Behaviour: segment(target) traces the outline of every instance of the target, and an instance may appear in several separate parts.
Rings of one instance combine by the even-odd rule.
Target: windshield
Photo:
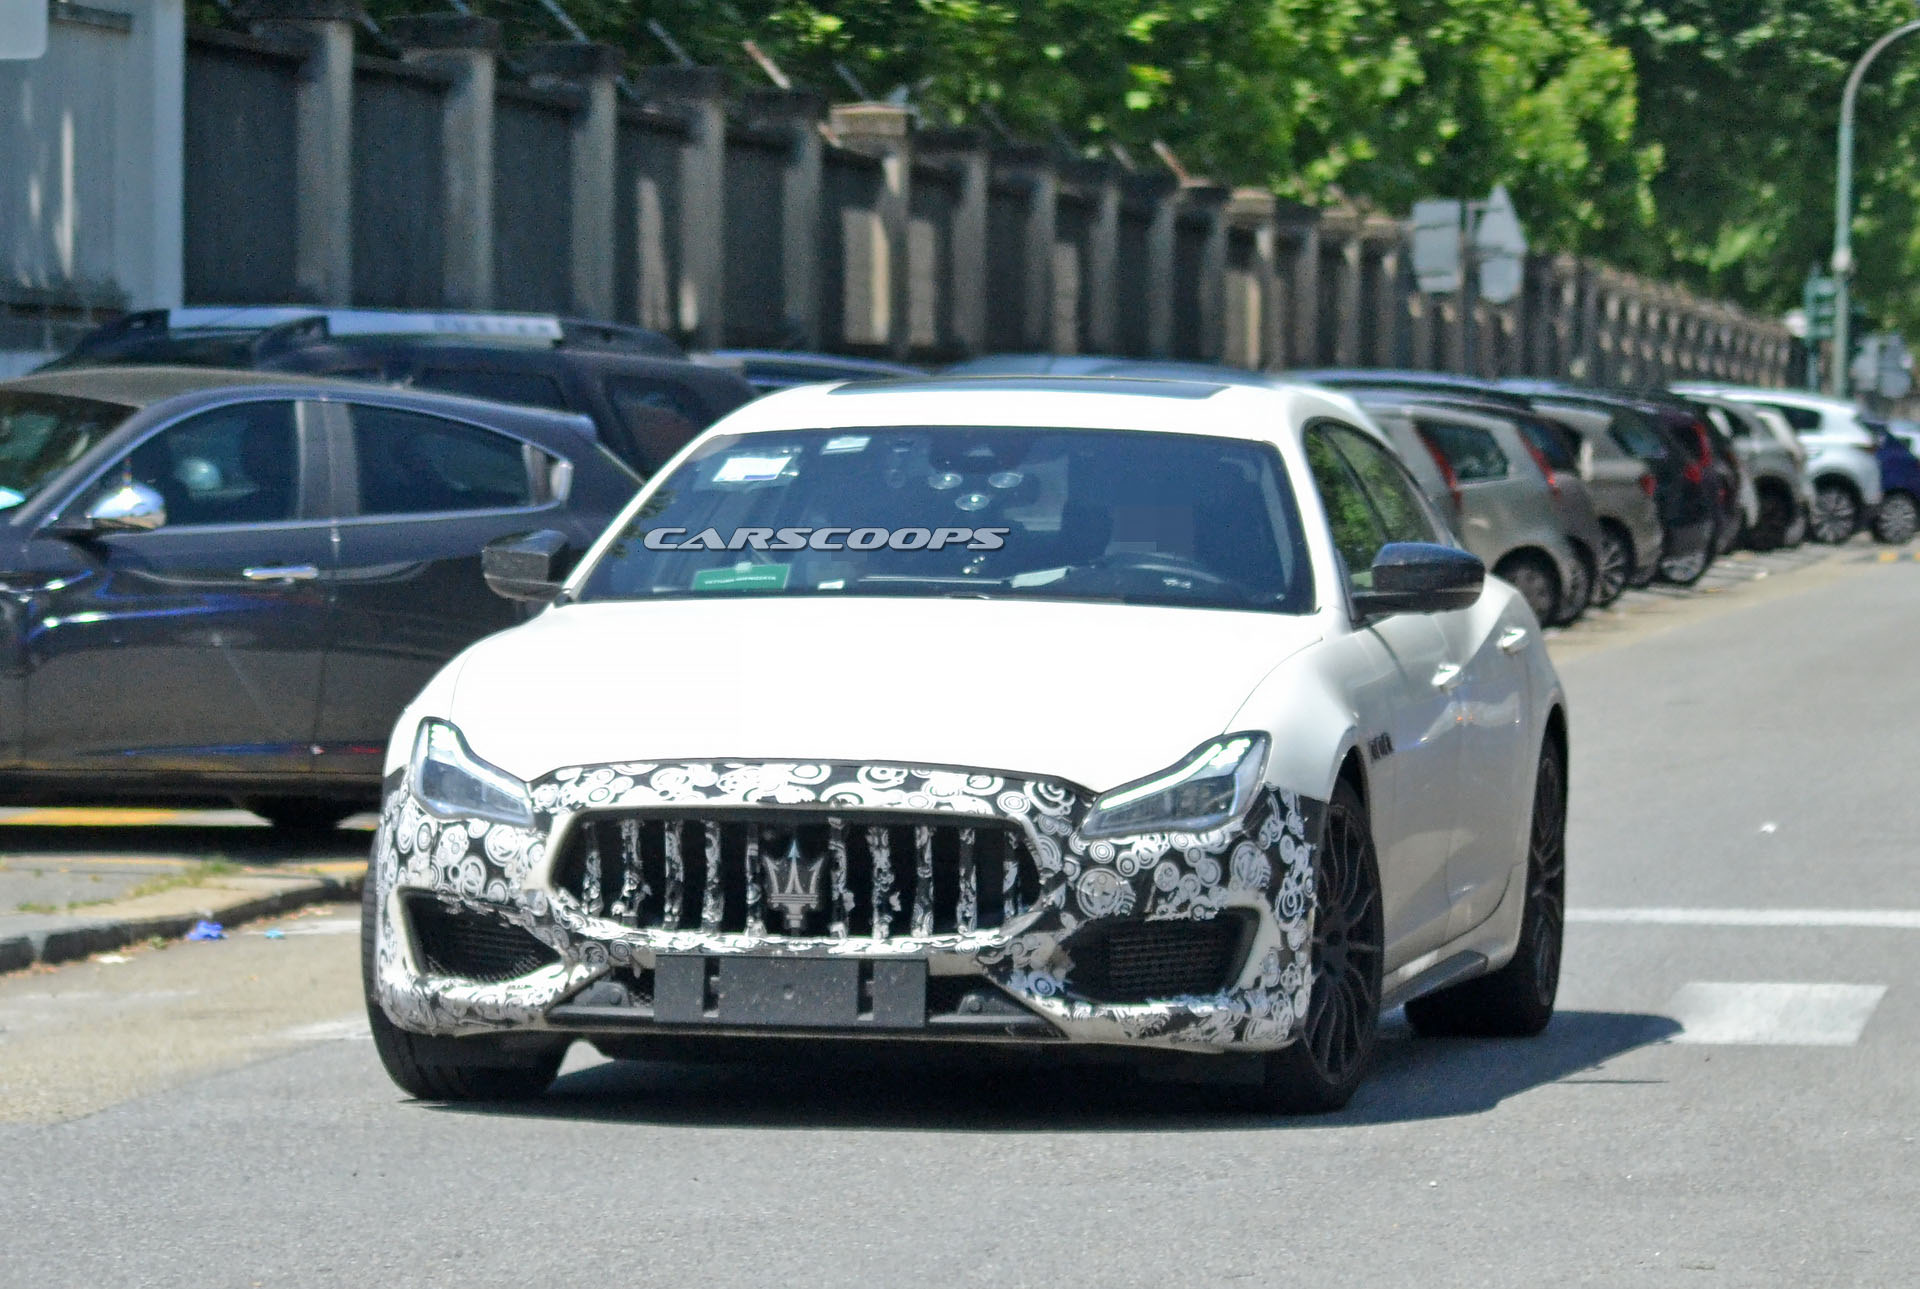
[[[112,403],[53,394],[0,390],[0,511],[14,508],[33,496],[44,484],[83,455],[131,414],[133,408]]]
[[[818,429],[716,438],[667,478],[592,571],[578,598],[588,600],[747,595],[849,595],[1018,597],[1304,612],[1312,607],[1311,575],[1285,468],[1271,445],[1211,437],[1123,431],[953,427]]]

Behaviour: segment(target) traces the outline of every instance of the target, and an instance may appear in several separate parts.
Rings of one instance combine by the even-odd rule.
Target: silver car
[[[1814,489],[1810,528],[1812,536],[1822,543],[1839,544],[1870,524],[1882,500],[1882,484],[1871,432],[1861,424],[1858,409],[1850,402],[1808,393],[1774,389],[1692,384],[1674,387],[1688,396],[1708,395],[1722,397],[1773,409],[1788,419],[1808,454],[1807,467]]]
[[[1592,553],[1602,535],[1590,504],[1579,510],[1586,497],[1552,485],[1552,472],[1510,419],[1448,405],[1409,401],[1365,401],[1362,406],[1385,432],[1427,495],[1450,521],[1462,544],[1492,571],[1518,589],[1543,625],[1570,623],[1585,610],[1593,583]]]
[[[1791,428],[1778,412],[1755,404],[1701,395],[1690,397],[1731,441],[1751,482],[1752,502],[1743,499],[1744,543],[1760,551],[1787,545],[1803,508],[1812,509],[1812,483],[1805,467],[1806,453],[1793,438]],[[1766,419],[1770,415],[1779,428]]]
[[[1612,602],[1628,586],[1646,585],[1657,573],[1664,541],[1655,477],[1644,461],[1625,450],[1613,435],[1614,413],[1596,407],[1570,404],[1541,404],[1539,413],[1571,432],[1579,442],[1579,471],[1598,517],[1602,537],[1596,555],[1594,603],[1603,606]]]

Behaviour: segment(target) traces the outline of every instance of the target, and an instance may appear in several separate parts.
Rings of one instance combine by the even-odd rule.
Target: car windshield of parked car
[[[108,402],[44,393],[0,390],[0,512],[19,506],[61,471],[79,459],[132,413],[133,408]]]
[[[1285,467],[1271,445],[1213,437],[1125,431],[959,427],[904,427],[812,430],[716,438],[665,479],[588,576],[577,598],[591,600],[748,595],[871,595],[1078,600],[1306,613],[1314,602],[1306,552]]]

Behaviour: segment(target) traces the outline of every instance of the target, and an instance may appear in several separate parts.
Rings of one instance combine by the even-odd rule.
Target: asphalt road
[[[902,1063],[688,1069],[604,1063],[580,1047],[545,1101],[509,1112],[407,1103],[379,1072],[358,1011],[352,911],[331,907],[217,944],[184,944],[0,979],[0,1286],[457,1284],[1142,1286],[1237,1284],[1893,1285],[1920,1282],[1920,879],[1915,870],[1918,563],[1842,559],[1606,617],[1555,642],[1573,705],[1572,907],[1561,1014],[1539,1040],[1418,1041],[1394,1018],[1375,1075],[1343,1115],[1288,1121],[1217,1110],[1206,1088],[1139,1084],[1104,1073]]]

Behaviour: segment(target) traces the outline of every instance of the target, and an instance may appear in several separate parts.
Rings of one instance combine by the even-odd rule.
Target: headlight
[[[1269,742],[1264,732],[1229,734],[1206,743],[1168,770],[1111,790],[1098,798],[1079,828],[1083,838],[1163,832],[1202,832],[1222,827],[1246,812],[1264,775]]]
[[[477,818],[521,828],[534,828],[531,800],[524,782],[473,756],[455,725],[430,718],[420,723],[411,761],[411,783],[413,794],[430,813],[449,818]]]

